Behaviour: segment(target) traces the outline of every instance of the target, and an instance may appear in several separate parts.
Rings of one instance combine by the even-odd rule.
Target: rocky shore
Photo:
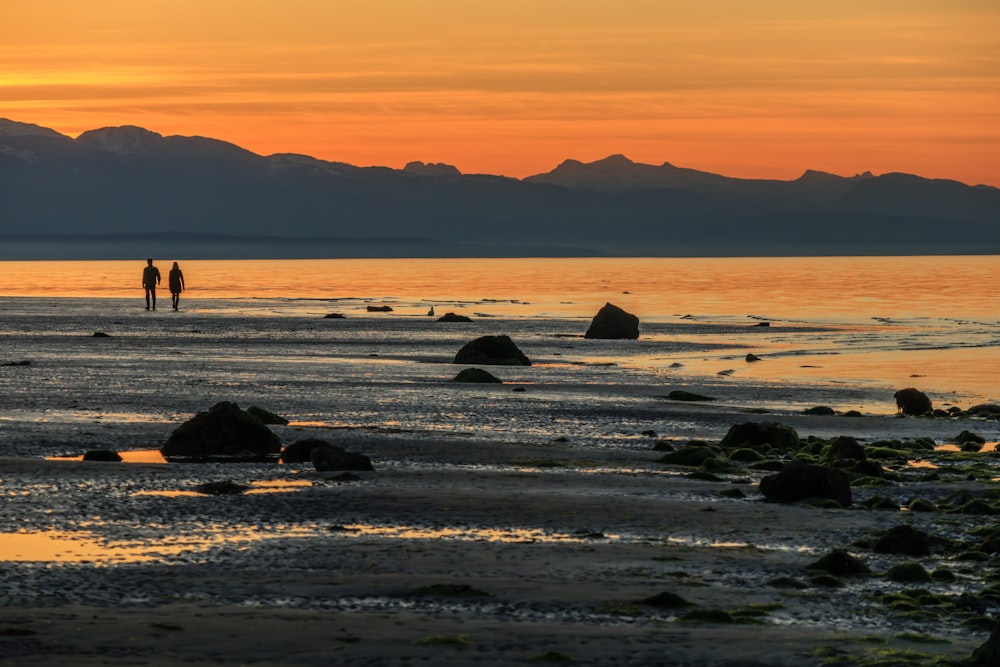
[[[558,438],[543,444],[440,437],[433,433],[305,428],[294,424],[269,426],[285,444],[306,436],[339,442],[372,458],[374,472],[319,472],[309,463],[119,463],[10,457],[0,459],[0,523],[6,557],[0,576],[0,664],[19,665],[194,665],[459,664],[481,659],[491,664],[694,665],[973,665],[972,652],[987,641],[1000,606],[995,516],[1000,510],[994,442],[975,452],[906,436],[865,443],[857,450],[783,426],[762,444],[745,435],[700,442],[650,436],[641,450],[582,447]],[[850,480],[848,503],[808,495],[794,502],[767,502],[760,482],[795,459],[842,471]],[[925,537],[925,550],[888,553],[874,544],[902,525]],[[884,419],[903,433],[918,423],[970,432],[987,421]],[[34,560],[18,541],[31,534],[52,540],[51,555]],[[830,564],[830,556],[843,552],[860,570]],[[231,493],[206,493],[205,484],[231,483]],[[753,433],[777,423],[760,416]]]
[[[748,326],[713,328],[708,342],[679,327],[636,341],[629,327],[590,341],[573,321],[484,319],[472,331],[412,317],[374,320],[202,314],[148,320],[132,312],[70,309],[55,300],[10,304],[0,369],[0,649],[1,665],[288,665],[532,664],[729,666],[980,667],[996,664],[990,638],[1000,610],[999,420],[958,393],[915,394],[874,382],[787,379],[776,357],[761,359],[730,340]],[[777,350],[802,329],[754,326],[754,336],[766,330]],[[469,364],[488,364],[492,378],[461,376]],[[470,340],[481,340],[472,361],[455,358]],[[698,356],[726,350],[701,374]],[[233,418],[196,427],[213,413]],[[842,365],[851,347],[826,357]],[[770,371],[728,371],[738,364]]]

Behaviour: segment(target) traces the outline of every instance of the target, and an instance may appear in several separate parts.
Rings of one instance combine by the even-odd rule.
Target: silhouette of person
[[[172,306],[174,311],[178,311],[179,297],[185,286],[183,273],[179,267],[178,262],[174,261],[171,269],[168,274],[168,282],[172,300]]]
[[[161,281],[161,276],[158,268],[153,265],[153,259],[149,258],[142,274],[142,284],[145,290],[146,310],[150,310],[152,304],[152,310],[156,310],[156,287]]]

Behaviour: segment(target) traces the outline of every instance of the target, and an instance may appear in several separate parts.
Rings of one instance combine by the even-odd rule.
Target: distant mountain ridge
[[[655,255],[659,256],[1000,253],[1000,189],[902,174],[840,176],[809,170],[796,180],[741,179],[674,166],[641,164],[617,154],[588,164],[568,159],[549,172],[519,179],[483,174],[463,174],[452,165],[412,161],[402,169],[362,167],[295,154],[262,156],[228,142],[202,137],[166,136],[135,126],[99,128],[72,138],[40,126],[0,118],[0,258],[134,256],[155,237],[158,250],[171,243],[172,256],[286,256]]]

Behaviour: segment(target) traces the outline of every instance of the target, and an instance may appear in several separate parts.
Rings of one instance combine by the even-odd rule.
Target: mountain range
[[[182,258],[247,257],[634,256],[678,256],[883,255],[1000,253],[1000,189],[898,173],[844,177],[812,170],[791,181],[734,178],[675,166],[640,164],[618,154],[589,164],[567,159],[550,172],[520,179],[484,174],[465,174],[448,164],[411,162],[402,169],[356,166],[295,154],[259,155],[228,142],[202,137],[166,136],[135,126],[111,127],[84,132],[75,139],[41,126],[0,119],[0,259],[130,258],[152,254]]]

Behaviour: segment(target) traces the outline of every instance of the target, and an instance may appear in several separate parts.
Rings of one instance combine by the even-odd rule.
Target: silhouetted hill
[[[1000,252],[1000,190],[900,174],[843,176],[808,171],[795,181],[739,179],[672,166],[637,164],[618,154],[590,164],[567,160],[551,172],[521,180],[489,175],[464,175],[452,165],[412,162],[403,169],[361,167],[294,154],[258,155],[230,143],[202,137],[165,136],[137,127],[104,128],[83,133],[75,140],[46,128],[0,119],[0,257],[134,257],[156,252],[185,257],[462,256],[541,255],[680,255],[907,254]]]

